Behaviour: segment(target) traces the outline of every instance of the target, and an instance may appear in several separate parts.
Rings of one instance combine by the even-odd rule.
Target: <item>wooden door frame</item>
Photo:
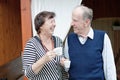
[[[23,51],[26,43],[29,38],[32,37],[32,28],[31,24],[32,26],[31,17],[31,0],[20,0],[21,10],[21,24],[22,38],[22,51]],[[23,80],[28,80],[27,77],[23,76]]]
[[[23,50],[27,41],[31,36],[32,38],[32,28],[31,24],[32,26],[31,19],[31,0],[20,0],[21,10],[21,24],[22,38],[22,50]]]

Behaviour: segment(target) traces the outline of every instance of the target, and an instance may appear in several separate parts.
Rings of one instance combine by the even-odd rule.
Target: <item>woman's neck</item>
[[[49,35],[45,33],[43,34],[44,33],[40,33],[39,36],[43,46],[44,46],[44,48],[48,50],[52,50],[54,47],[54,43],[52,37],[52,35]]]
[[[45,43],[49,43],[51,41],[52,37],[52,35],[49,35],[45,33],[40,33],[39,36],[42,42]]]

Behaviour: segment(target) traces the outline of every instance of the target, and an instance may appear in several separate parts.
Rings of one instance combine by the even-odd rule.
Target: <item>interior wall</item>
[[[94,15],[93,19],[94,17],[94,19],[108,17],[120,17],[120,0],[82,0],[82,4],[83,4],[93,9]]]
[[[20,12],[20,1],[18,0],[0,0],[0,66],[1,66],[7,63],[20,56],[20,54],[22,47],[21,31]]]

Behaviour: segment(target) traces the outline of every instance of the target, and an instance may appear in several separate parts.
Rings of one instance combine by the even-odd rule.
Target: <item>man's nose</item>
[[[53,25],[56,26],[56,23],[54,21]]]
[[[73,20],[71,23],[71,26],[75,25],[74,24]]]

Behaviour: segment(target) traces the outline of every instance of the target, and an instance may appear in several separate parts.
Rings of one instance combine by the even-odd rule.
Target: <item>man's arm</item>
[[[67,38],[66,39],[64,49],[64,57],[68,59],[69,59],[68,49],[68,45]]]
[[[114,61],[114,57],[112,48],[110,40],[107,34],[105,34],[104,39],[104,44],[102,56],[103,56],[104,69],[105,79],[108,80],[117,80],[116,77],[117,79],[116,74],[116,69]]]

